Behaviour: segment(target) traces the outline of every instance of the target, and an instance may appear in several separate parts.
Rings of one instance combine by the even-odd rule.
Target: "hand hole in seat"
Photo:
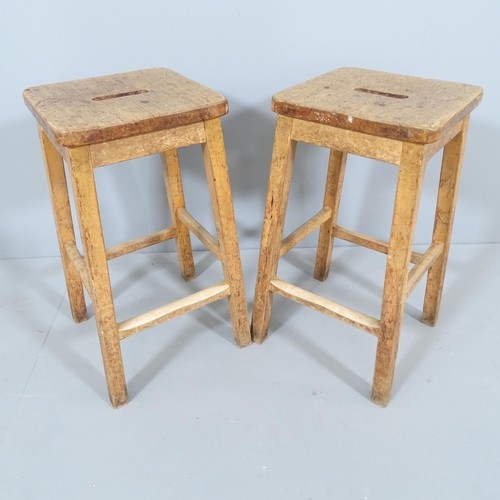
[[[137,90],[108,95],[100,96],[92,98],[93,101],[99,101],[117,98],[147,93],[150,91],[143,89],[139,90]]]
[[[371,94],[383,96],[392,98],[401,99],[405,99],[409,97],[408,95],[395,94],[384,92],[362,88],[355,88],[354,90],[358,92],[368,93]]]

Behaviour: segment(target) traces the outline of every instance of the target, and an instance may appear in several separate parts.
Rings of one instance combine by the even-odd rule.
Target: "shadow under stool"
[[[437,320],[442,292],[470,113],[482,100],[482,88],[475,86],[353,68],[341,68],[277,93],[273,96],[272,109],[278,114],[263,228],[252,322],[252,334],[254,342],[263,343],[268,332],[274,292],[372,334],[378,339],[371,399],[375,404],[386,407],[390,398],[405,301],[423,276],[428,272],[422,321],[433,327]],[[387,260],[380,320],[307,291],[277,277],[278,259],[318,227],[320,228],[314,275],[317,280],[324,281],[329,273],[334,237],[387,254]],[[347,154],[359,155],[397,165],[399,172],[390,238],[389,243],[339,227],[337,220]],[[297,141],[330,148],[330,154],[323,207],[318,213],[283,240],[282,236]],[[444,147],[432,243],[424,254],[411,251],[426,162]]]
[[[128,399],[120,345],[121,340],[150,327],[226,297],[228,301],[235,341],[239,347],[248,346],[251,341],[241,264],[220,117],[228,112],[227,101],[222,95],[168,69],[157,68],[114,75],[32,87],[24,91],[25,103],[38,121],[42,149],[72,314],[76,323],[87,319],[83,285],[93,302],[109,395],[112,405],[117,408],[127,403]],[[195,277],[190,231],[222,262],[224,281],[194,294],[117,324],[108,269],[108,260],[171,239],[175,239],[181,273],[186,281]],[[156,153],[161,153],[167,195],[172,219],[172,226],[156,233],[108,248],[104,243],[93,169]],[[217,235],[217,240],[186,211],[177,148],[201,144]],[[63,159],[67,164],[72,184],[83,247],[83,256],[76,245]]]

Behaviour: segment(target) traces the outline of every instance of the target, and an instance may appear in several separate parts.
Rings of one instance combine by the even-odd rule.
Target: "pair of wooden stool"
[[[478,87],[344,67],[274,95],[273,108],[278,115],[261,248],[252,324],[252,339],[260,344],[266,337],[274,292],[362,329],[378,337],[372,400],[383,407],[389,402],[405,299],[428,270],[423,322],[435,325],[441,296],[469,115],[480,102],[483,90]],[[243,279],[220,118],[229,111],[225,97],[172,71],[160,68],[31,88],[24,91],[25,103],[37,119],[72,314],[77,323],[87,319],[83,285],[93,301],[110,399],[115,408],[127,403],[127,393],[119,340],[227,296],[236,344],[243,348],[251,343]],[[182,277],[188,281],[195,276],[190,237],[191,230],[222,263],[224,282],[134,318],[117,323],[107,265],[108,260],[175,237]],[[314,278],[324,281],[328,275],[334,236],[388,254],[381,319],[373,318],[299,288],[276,277],[279,258],[319,226],[320,231]],[[94,168],[160,152],[173,226],[157,233],[105,249],[94,177]],[[398,165],[399,176],[390,241],[386,242],[355,233],[336,225],[343,177],[348,152]],[[282,240],[296,142],[301,141],[331,149],[323,208],[315,216]],[[217,234],[217,240],[190,215],[185,206],[177,148],[201,143]],[[433,239],[430,248],[422,255],[411,250],[426,162],[444,146],[444,152]],[[76,245],[63,160],[67,162],[75,198],[83,249],[83,256]]]

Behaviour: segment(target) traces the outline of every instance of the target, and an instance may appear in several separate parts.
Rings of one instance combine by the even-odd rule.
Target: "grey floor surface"
[[[116,411],[109,404],[93,317],[79,326],[72,323],[59,258],[0,260],[0,498],[17,499],[275,499],[448,500],[500,498],[500,267],[500,245],[452,245],[440,320],[434,329],[419,323],[423,292],[422,282],[407,301],[392,400],[387,410],[373,405],[369,399],[376,343],[375,337],[276,296],[269,337],[264,344],[238,350],[233,341],[225,299],[122,341],[130,404]],[[220,265],[210,254],[196,254],[198,279],[185,284],[179,276],[176,254],[144,254],[125,256],[110,263],[119,321],[221,281]],[[378,318],[386,257],[361,248],[338,248],[335,252],[330,279],[322,284],[311,279],[315,250],[298,248],[283,258],[278,276]],[[242,255],[250,307],[256,271],[257,251],[243,251]]]

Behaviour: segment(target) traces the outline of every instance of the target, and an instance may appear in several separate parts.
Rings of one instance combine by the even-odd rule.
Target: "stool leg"
[[[417,220],[418,208],[425,170],[425,162],[423,156],[424,149],[422,145],[404,143],[401,160],[387,261],[379,334],[371,399],[375,403],[382,407],[386,407],[390,399],[406,294],[406,285],[408,276],[413,239]]]
[[[225,282],[229,284],[231,292],[228,300],[235,341],[240,348],[251,344],[251,340],[246,299],[243,278],[231,192],[221,125],[219,118],[204,121],[206,136],[206,143],[202,145],[203,156],[218,239]]]
[[[314,274],[314,278],[320,281],[325,281],[328,276],[330,268],[333,245],[333,237],[332,230],[337,221],[338,214],[346,164],[347,154],[336,150],[331,150],[326,183],[323,207],[329,207],[333,210],[331,217],[321,225],[320,229]]]
[[[187,281],[192,280],[195,276],[195,270],[189,230],[177,217],[177,209],[181,207],[185,208],[185,203],[177,149],[173,149],[161,154],[165,182],[172,222],[177,229],[176,245],[182,277]]]
[[[39,127],[39,131],[42,150],[46,171],[56,230],[64,271],[70,306],[73,318],[77,324],[88,319],[83,287],[80,277],[74,268],[66,253],[65,242],[75,241],[75,237],[63,160],[41,127]]]
[[[422,322],[430,326],[434,326],[438,318],[449,250],[451,240],[452,228],[459,186],[460,177],[463,161],[469,119],[465,118],[462,129],[444,148],[441,173],[432,243],[443,242],[443,253],[429,269],[426,288],[422,318]]]
[[[269,289],[270,280],[276,276],[282,237],[296,148],[296,142],[291,139],[293,119],[278,114],[270,172],[270,176],[266,204],[258,268],[252,319],[252,332],[253,340],[260,344],[265,340],[268,331],[272,306],[273,294]]]
[[[79,221],[85,260],[87,265],[93,298],[94,310],[110,400],[114,408],[119,407],[127,403],[128,399],[120,345],[116,321],[107,261],[97,197],[92,163],[89,146],[69,150],[73,188]]]

